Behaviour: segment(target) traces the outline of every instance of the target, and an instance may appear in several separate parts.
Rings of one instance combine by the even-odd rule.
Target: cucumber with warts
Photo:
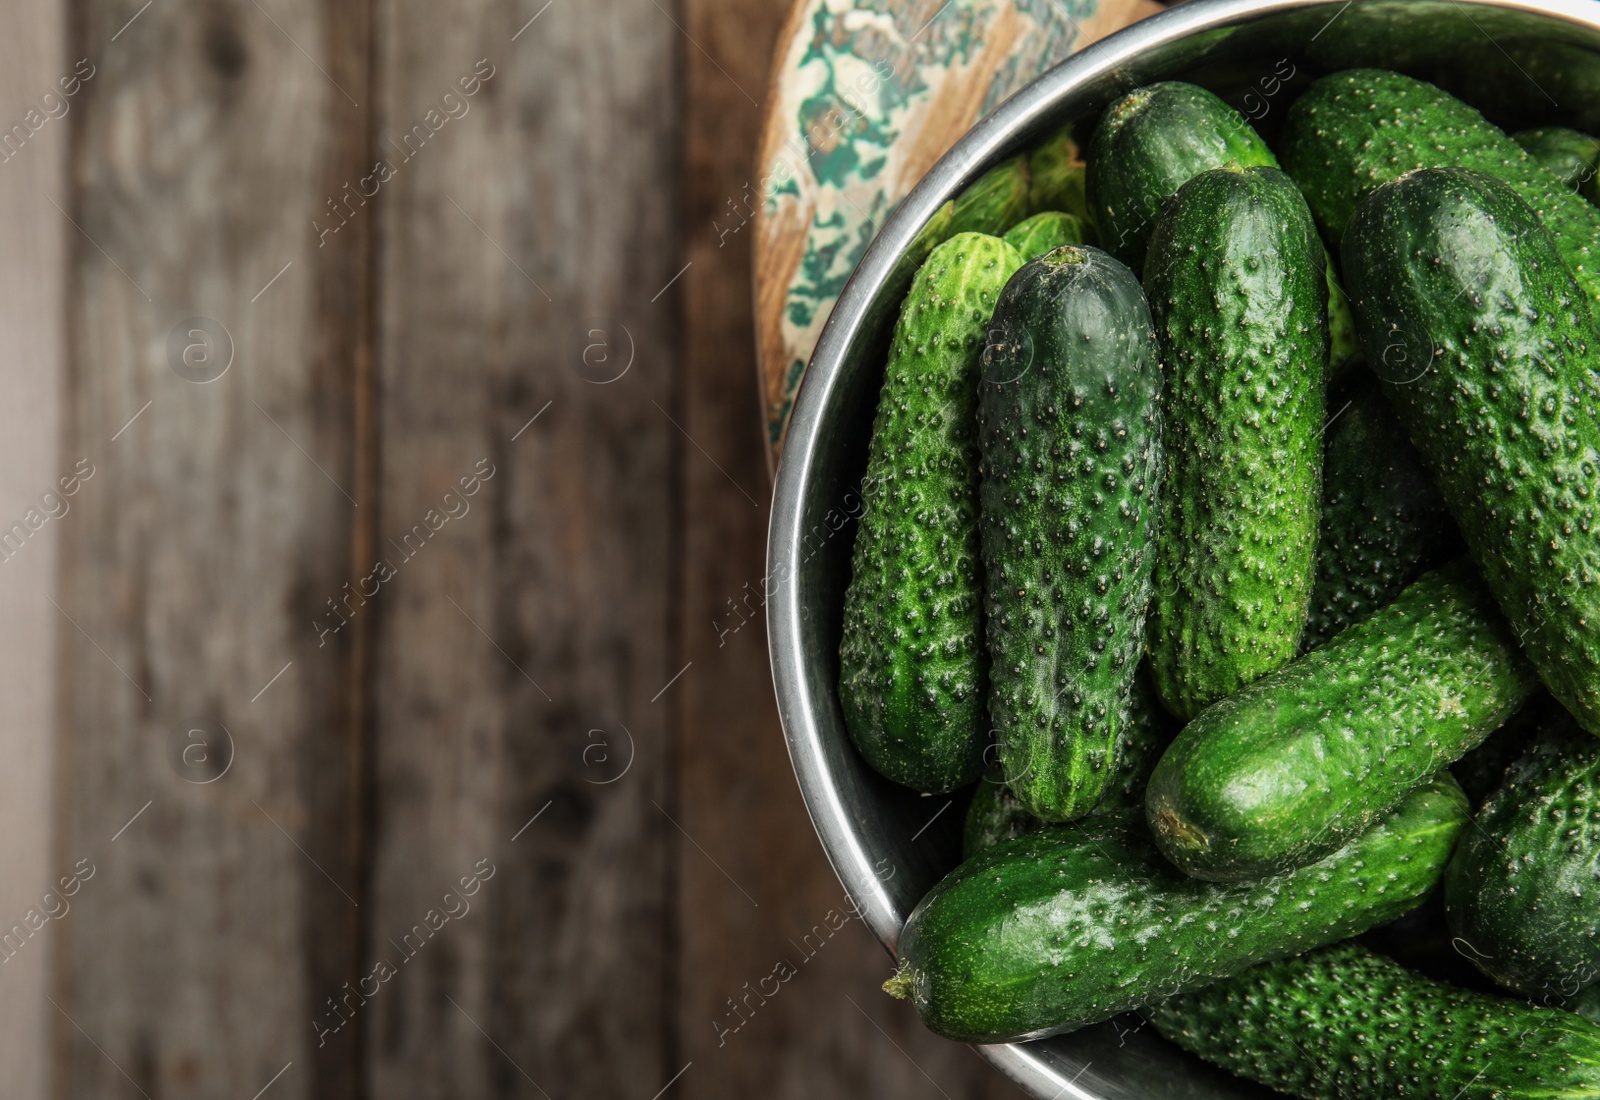
[[[867,476],[878,489],[865,505],[854,545],[840,650],[840,700],[849,733],[864,758],[885,777],[931,794],[953,790],[978,776],[986,734],[984,698],[986,655],[982,640],[977,486],[979,471],[975,420],[980,359],[990,313],[1003,286],[1022,261],[1017,252],[999,238],[961,233],[936,248],[914,280],[897,323],[870,444]]]
[[[1129,716],[1129,696],[1143,646],[1161,458],[1158,355],[1145,296],[1132,272],[1101,250],[1086,246],[1064,246],[1022,266],[1000,295],[990,324],[978,405],[978,431],[983,473],[980,490],[988,649],[991,659],[989,709],[1007,784],[1030,813],[1050,821],[1068,821],[1092,811],[1117,770],[1117,750]]]

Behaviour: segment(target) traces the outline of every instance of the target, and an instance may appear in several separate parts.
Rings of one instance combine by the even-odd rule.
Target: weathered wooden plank
[[[751,225],[725,233],[756,194],[754,154],[762,113],[749,97],[763,98],[771,47],[785,12],[782,0],[741,0],[734,8],[708,0],[687,0],[683,20],[689,38],[682,51],[686,85],[685,188],[684,361],[683,424],[708,454],[690,448],[684,459],[685,530],[682,647],[693,665],[676,689],[681,758],[681,822],[694,843],[680,843],[682,974],[677,1015],[683,1063],[694,1063],[680,1083],[681,1096],[871,1097],[1014,1096],[1017,1091],[965,1048],[931,1036],[909,1010],[877,989],[892,964],[868,931],[854,919],[804,812],[778,726],[768,665],[762,600],[768,503],[761,402],[751,381],[756,343],[751,312]]]
[[[671,242],[675,34],[669,16],[651,0],[596,0],[583,6],[383,0],[378,153],[394,170],[381,195],[381,554],[395,567],[370,609],[376,616],[376,845],[369,970],[386,962],[395,972],[371,1001],[367,1059],[372,1096],[651,1097],[669,1074],[663,1036],[666,889],[666,708],[655,698],[672,675],[666,648],[672,526],[671,295],[657,296],[676,270]],[[450,916],[430,938],[414,932],[431,909]],[[485,870],[471,897],[459,880]],[[446,520],[426,539],[429,510]]]
[[[63,12],[55,0],[5,6],[0,17],[0,127],[22,124],[25,140],[0,143],[0,224],[7,226],[7,246],[0,254],[0,373],[4,372],[6,401],[0,404],[0,630],[0,698],[7,700],[0,726],[0,827],[0,922],[25,921],[30,910],[45,913],[45,893],[52,885],[54,647],[59,627],[66,625],[46,598],[54,594],[58,524],[72,521],[72,499],[60,497],[61,451],[58,434],[63,351],[64,225],[45,197],[62,193],[67,131],[64,121],[72,106],[56,82],[72,67],[66,59]],[[6,1094],[24,1100],[43,1100],[47,1074],[48,1005],[45,998],[53,932],[41,931],[43,939],[29,951],[11,954],[0,940],[0,1064],[5,1067]],[[52,899],[47,908],[68,917],[71,911]]]
[[[122,0],[75,6],[70,57],[87,57],[96,70],[75,98],[71,190],[58,217],[69,246],[69,357],[63,455],[86,456],[97,468],[61,529],[61,721],[65,809],[56,864],[92,866],[57,934],[62,958],[52,1013],[61,1095],[190,1097],[251,1096],[271,1081],[273,1098],[356,1095],[357,1044],[337,1035],[321,1046],[313,1023],[357,962],[361,738],[353,710],[355,631],[320,638],[312,622],[349,579],[365,501],[355,461],[358,362],[364,361],[370,216],[353,209],[339,232],[320,241],[312,219],[329,220],[327,201],[366,169],[368,30],[365,5],[312,0],[142,5]],[[222,771],[221,728],[235,749]]]

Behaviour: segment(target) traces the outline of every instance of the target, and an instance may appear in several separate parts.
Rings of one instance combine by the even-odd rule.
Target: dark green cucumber
[[[1540,691],[1477,747],[1450,766],[1451,772],[1461,785],[1475,811],[1501,786],[1507,770],[1527,749],[1543,729],[1566,711],[1545,692]]]
[[[1143,270],[1147,246],[1167,201],[1196,174],[1231,163],[1242,167],[1278,165],[1272,152],[1240,113],[1209,91],[1193,84],[1171,81],[1140,87],[1110,105],[1093,133],[1086,154],[1087,200],[1105,248],[1136,271]]]
[[[1363,372],[1351,385],[1329,397],[1330,423],[1325,435],[1321,521],[1316,570],[1301,651],[1313,649],[1393,601],[1407,585],[1459,552],[1460,538],[1441,496],[1397,418],[1368,372]]]
[[[1130,697],[1130,713],[1118,746],[1116,772],[1092,813],[1128,813],[1142,809],[1146,785],[1151,772],[1174,734],[1172,721],[1159,705],[1143,669],[1135,678]],[[963,856],[969,858],[983,849],[1043,827],[1045,823],[1027,811],[1005,784],[1001,770],[993,768],[976,787],[963,827]]]
[[[997,767],[989,770],[975,786],[964,822],[962,852],[964,858],[969,858],[978,852],[1045,827],[1046,823],[1028,812],[1006,785],[1001,770]]]
[[[1086,243],[1084,223],[1075,215],[1059,211],[1046,211],[1034,215],[1020,222],[1007,231],[1004,239],[1015,248],[1025,261],[1033,259],[1063,245]]]
[[[1448,166],[1476,169],[1508,182],[1555,235],[1563,257],[1590,298],[1600,298],[1600,210],[1572,191],[1479,112],[1432,85],[1382,69],[1355,69],[1326,76],[1315,82],[1290,108],[1281,149],[1283,166],[1300,186],[1330,246],[1337,247],[1359,202],[1375,188],[1417,169]],[[1351,291],[1348,266],[1344,267],[1346,289]]]
[[[1159,82],[1131,92],[1108,107],[1090,141],[1087,156],[1087,202],[1105,248],[1137,271],[1143,271],[1148,244],[1167,202],[1188,181],[1203,172],[1226,165],[1278,167],[1274,154],[1241,114],[1205,88],[1182,82]],[[1330,256],[1326,271],[1331,339],[1329,379],[1339,375],[1353,360],[1358,350],[1344,292],[1340,288]]]
[[[1460,951],[1488,976],[1510,989],[1555,1005],[1600,985],[1600,741],[1582,731],[1561,713],[1506,772],[1502,783],[1477,814],[1446,874],[1445,895],[1450,927]]]
[[[1038,1038],[1082,1027],[1135,1007],[1206,984],[1255,964],[1358,934],[1415,906],[1440,877],[1468,813],[1455,781],[1443,777],[1419,789],[1396,812],[1341,851],[1309,868],[1252,883],[1217,885],[1184,876],[1161,859],[1134,818],[1098,814],[1074,825],[1044,829],[979,853],[934,887],[909,916],[898,945],[900,968],[884,989],[912,999],[927,1026],[943,1036],[976,1043]]]
[[[1512,134],[1514,141],[1569,188],[1587,197],[1591,196],[1597,165],[1600,161],[1600,139],[1565,127],[1545,127]]]
[[[926,792],[945,792],[969,782],[979,774],[986,729],[984,699],[986,655],[982,641],[977,488],[979,470],[975,419],[983,339],[995,300],[1022,258],[997,237],[963,233],[939,246],[916,276],[897,323],[870,444],[867,475],[876,490],[865,505],[855,541],[840,650],[840,698],[848,730],[865,759],[887,778]]]
[[[1325,373],[1328,353],[1324,252],[1304,201],[1290,179],[1273,167],[1228,167],[1202,172],[1181,187],[1163,214],[1150,243],[1144,278],[1162,351],[1167,454],[1149,631],[1151,665],[1160,699],[1177,716],[1186,718],[1294,658],[1305,623],[1314,570],[1320,506]]]
[[[1143,649],[1161,457],[1158,356],[1145,297],[1131,271],[1097,248],[1066,246],[1024,265],[1004,288],[990,324],[977,414],[982,461],[981,522],[991,680],[989,710],[1007,783],[1030,812],[1051,821],[1071,820],[1092,810],[1116,770],[1116,750],[1129,717],[1129,692]]]
[[[1600,385],[1589,305],[1563,264],[1556,240],[1508,185],[1482,173],[1452,168],[1417,171],[1374,191],[1351,220],[1345,239],[1346,274],[1368,359],[1433,475],[1485,580],[1550,691],[1591,733],[1600,733],[1600,533],[1594,493],[1600,460]]]
[[[1305,1100],[1576,1100],[1600,1096],[1600,1027],[1569,1013],[1467,991],[1421,976],[1354,944],[1336,946],[1247,971],[1224,982],[1144,1008],[1143,1013],[1167,1040],[1235,1074]]]
[[[1459,560],[1416,581],[1392,604],[1296,661],[1212,706],[1182,730],[1156,767],[1147,789],[1147,816],[1158,846],[1181,870],[1214,881],[1244,879],[1304,865],[1339,847],[1402,801],[1413,787],[1478,744],[1534,693],[1538,682],[1486,590],[1466,562]]]

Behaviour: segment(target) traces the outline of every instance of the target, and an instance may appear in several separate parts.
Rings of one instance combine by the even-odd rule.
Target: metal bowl
[[[1109,101],[1135,87],[1168,78],[1209,86],[1248,115],[1270,142],[1293,96],[1318,74],[1361,64],[1395,68],[1445,85],[1508,128],[1559,122],[1600,133],[1600,5],[1588,0],[1523,3],[1459,0],[1191,0],[1094,44],[1045,74],[973,127],[915,188],[879,232],[832,311],[798,395],[777,480],[769,540],[768,640],[779,710],[800,788],[825,852],[865,920],[892,953],[905,918],[926,890],[957,863],[965,795],[924,798],[881,779],[856,756],[845,731],[836,691],[842,602],[869,438],[888,343],[909,273],[898,260],[936,211],[986,170],[1070,122],[1090,121]],[[1035,1097],[1105,1100],[1140,1097],[1234,1098],[1266,1095],[1168,1046],[1131,1016],[1048,1041],[978,1047],[984,1056]]]

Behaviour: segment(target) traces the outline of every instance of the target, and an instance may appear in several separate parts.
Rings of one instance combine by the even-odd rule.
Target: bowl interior
[[[1070,122],[1087,128],[1109,101],[1138,86],[1169,78],[1203,84],[1234,104],[1273,143],[1294,96],[1320,74],[1361,65],[1395,68],[1452,89],[1508,130],[1554,122],[1600,132],[1600,5],[1584,0],[1537,4],[1441,0],[1191,0],[1088,48],[1042,76],[973,128],[930,172],[883,226],[833,311],[801,387],[777,479],[769,549],[769,634],[780,713],[802,793],[829,859],[869,925],[891,951],[906,916],[929,887],[958,862],[960,828],[969,792],[929,798],[882,780],[854,754],[843,725],[836,692],[841,613],[871,425],[888,344],[908,274],[894,263],[934,212],[984,171]],[[980,1051],[1034,1096],[1103,1100],[1155,1096],[1212,1100],[1268,1095],[1182,1054],[1130,1016],[1070,1035],[1034,1043],[982,1047]]]

